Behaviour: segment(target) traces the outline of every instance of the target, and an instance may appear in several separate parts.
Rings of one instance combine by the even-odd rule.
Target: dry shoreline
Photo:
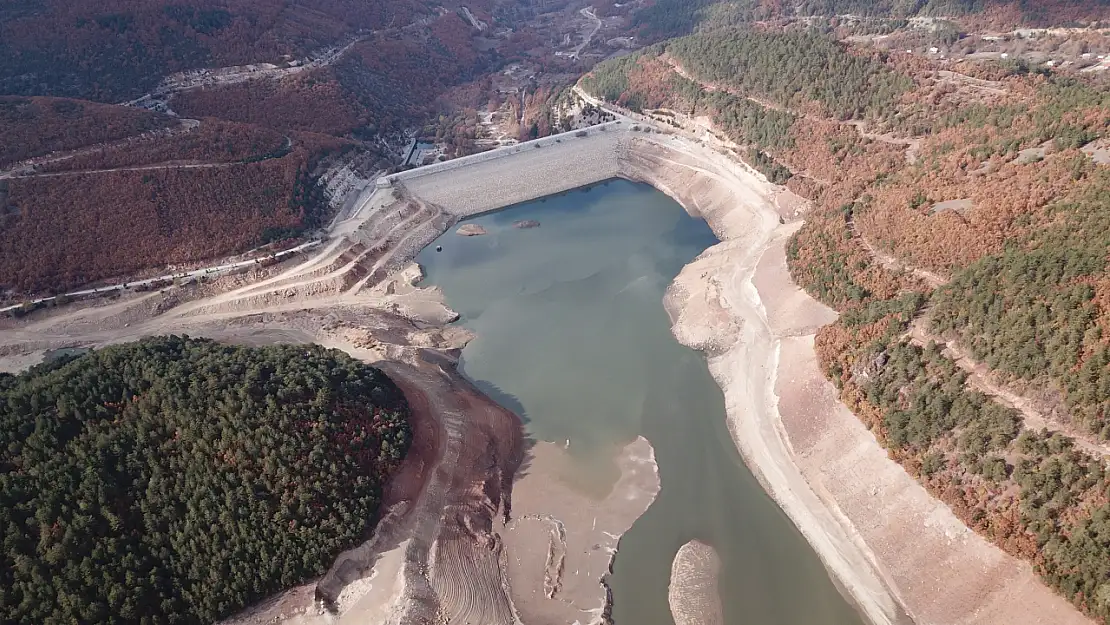
[[[669,290],[666,303],[678,341],[707,353],[711,373],[724,392],[730,432],[749,467],[810,543],[847,596],[872,624],[967,624],[1028,623],[1091,624],[1074,607],[1040,583],[1029,564],[1009,556],[967,528],[943,503],[933,498],[892,459],[856,417],[838,401],[832,384],[820,373],[812,346],[814,331],[835,319],[836,314],[793,284],[785,265],[785,242],[802,222],[779,224],[779,217],[791,218],[780,191],[750,171],[701,146],[678,140],[665,141],[635,138],[623,168],[625,177],[649,183],[674,198],[693,215],[705,218],[721,241],[683,269]]]

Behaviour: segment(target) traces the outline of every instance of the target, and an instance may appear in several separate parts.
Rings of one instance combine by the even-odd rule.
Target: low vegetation
[[[781,107],[804,110],[817,103],[827,116],[843,119],[861,118],[865,116],[881,117],[891,113],[899,97],[913,85],[909,78],[892,70],[878,58],[858,52],[852,54],[840,43],[812,31],[769,32],[727,29],[677,39],[666,44],[666,51],[678,61],[684,69],[700,81],[720,86],[740,95],[767,100]]]
[[[657,0],[634,15],[633,26],[638,29],[640,36],[652,41],[683,35],[696,30],[709,30],[723,26],[746,25],[761,21],[810,16],[831,18],[849,15],[903,22],[912,17],[965,17],[997,27],[1022,25],[1031,26],[1057,25],[1068,22],[1084,23],[1107,18],[1106,7],[1101,3],[1082,0],[1056,0],[1045,2],[992,2],[981,0],[806,0],[792,3],[772,2],[765,0]]]
[[[232,5],[214,0],[185,0],[181,2],[130,2],[122,0],[75,0],[67,2],[9,3],[0,10],[0,57],[8,60],[0,66],[0,93],[27,95],[52,95],[107,102],[127,101],[151,90],[166,74],[202,67],[216,67],[263,62],[280,63],[290,57],[299,58],[326,46],[336,44],[360,29],[381,29],[393,24],[405,24],[428,10],[416,0],[391,0],[369,3],[356,0],[320,0],[310,7],[273,0],[245,0]]]
[[[933,344],[920,347],[899,338],[925,297],[915,294],[892,300],[874,300],[858,308],[848,309],[838,323],[822,330],[817,341],[818,352],[841,392],[843,400],[868,426],[893,457],[940,499],[944,500],[965,523],[1013,555],[1030,560],[1046,582],[1086,612],[1104,622],[1110,622],[1110,582],[1106,581],[1110,544],[1100,538],[1110,527],[1110,479],[1101,460],[1077,449],[1067,436],[1023,428],[1021,414],[967,387],[965,374]]]
[[[0,519],[4,540],[0,555],[0,617],[4,623],[210,623],[265,595],[325,572],[336,554],[366,536],[379,505],[383,483],[398,465],[410,442],[406,403],[399,389],[380,372],[333,351],[303,346],[244,348],[169,336],[104,349],[78,357],[38,366],[17,376],[0,373]]]
[[[156,140],[141,139],[110,147],[98,147],[70,158],[44,163],[35,167],[35,171],[44,173],[152,166],[163,164],[205,164],[258,162],[284,156],[292,150],[292,140],[280,132],[264,128],[209,119],[192,130],[180,131],[169,137]]]
[[[899,124],[915,118],[922,100],[934,97],[932,119],[948,126],[921,140],[920,160],[879,172],[847,163],[838,178],[816,187],[814,212],[788,245],[788,262],[793,276],[809,293],[841,311],[840,320],[818,332],[816,347],[825,371],[841,390],[841,398],[871,429],[890,454],[969,525],[1009,553],[1028,560],[1049,585],[1100,622],[1110,622],[1109,543],[1100,538],[1110,527],[1110,480],[1101,460],[1078,448],[1068,436],[1026,428],[1021,414],[971,388],[963,371],[936,344],[912,344],[906,333],[915,318],[945,340],[953,340],[1003,381],[1059,393],[1068,425],[1107,438],[1110,356],[1105,339],[1110,312],[1106,207],[1110,175],[1075,148],[1092,137],[1104,136],[1110,122],[1092,84],[1016,73],[1001,78],[1013,96],[991,92],[989,101],[965,92],[929,92],[936,84],[923,79],[903,101]],[[920,266],[952,277],[947,284],[935,290],[909,270]],[[1041,160],[1022,161],[1018,153],[1051,142]],[[935,204],[960,198],[970,199],[958,210],[933,211]],[[874,150],[879,143],[864,144],[859,149]]]
[[[911,79],[876,55],[861,54],[814,32],[767,32],[748,29],[728,28],[701,33],[649,46],[637,53],[598,64],[580,83],[587,91],[632,110],[659,114],[678,113],[691,120],[704,116],[711,119],[714,128],[743,149],[737,155],[776,183],[788,182],[799,169],[827,170],[831,179],[846,164],[877,174],[892,171],[892,162],[886,153],[864,150],[858,131],[844,132],[840,121],[851,119],[886,120],[894,116],[903,95],[913,86]],[[802,179],[796,183],[799,189],[813,186]],[[678,123],[669,116],[663,123]],[[815,153],[815,144],[824,150]]]
[[[934,330],[958,340],[977,359],[1011,378],[1057,387],[1065,397],[1069,416],[1075,425],[1110,440],[1110,347],[1106,340],[1110,335],[1110,299],[1110,238],[1106,237],[1110,229],[1110,175],[1100,172],[1088,191],[1075,200],[1050,204],[1046,217],[1054,225],[1033,230],[1026,236],[1007,243],[1002,253],[985,256],[954,275],[952,282],[936,293],[932,319]]]

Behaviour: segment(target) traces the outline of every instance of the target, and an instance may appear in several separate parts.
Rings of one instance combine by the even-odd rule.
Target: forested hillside
[[[225,346],[208,341],[171,337],[106,348],[71,360],[38,366],[19,376],[0,374],[0,522],[5,537],[0,555],[0,621],[13,624],[72,623],[210,623],[267,594],[325,572],[337,553],[367,536],[379,504],[383,484],[398,465],[410,442],[407,406],[399,389],[382,373],[339,353],[312,346],[249,348]]]
[[[430,12],[430,5],[420,0],[388,0],[368,3],[355,0],[319,0],[306,4],[293,4],[272,0],[187,0],[176,2],[150,2],[143,0],[49,0],[42,2],[9,2],[0,8],[0,59],[0,93],[28,95],[53,95],[116,103],[148,92],[167,74],[192,68],[264,62],[278,63],[335,43],[357,31],[408,23],[416,15]]]
[[[809,0],[787,3],[776,0],[656,0],[636,13],[633,24],[642,36],[652,41],[685,34],[700,28],[712,29],[723,24],[750,24],[758,21],[798,17],[851,15],[887,19],[903,19],[915,17],[971,17],[995,27],[1042,26],[1106,19],[1110,16],[1110,7],[1101,2],[1086,0],[1048,0],[1041,2],[1026,2],[1014,0]]]
[[[29,98],[4,96],[0,95],[0,169],[19,161],[59,151],[71,150],[93,144],[114,141],[173,125],[171,117],[148,111],[58,98]]]
[[[878,57],[846,52],[841,44],[812,32],[804,31],[769,33],[756,30],[737,31],[727,30],[673,40],[667,44],[666,51],[699,81],[714,84],[743,95],[769,100],[780,106],[802,110],[812,108],[811,103],[819,104],[827,116],[843,119],[861,118],[865,116],[882,117],[892,111],[899,98],[912,84],[909,78],[889,69]]]
[[[204,157],[203,167],[159,165],[136,169],[81,171],[0,180],[0,289],[21,293],[61,293],[95,281],[126,276],[144,269],[172,263],[198,262],[296,236],[324,222],[330,210],[314,177],[320,157],[349,148],[351,144],[333,138],[310,135],[293,138],[287,149],[282,135],[254,134],[237,143],[232,135],[220,140],[219,124],[212,123],[213,128],[177,137],[171,150],[163,150],[155,143],[142,153],[126,150],[97,153],[77,159],[85,166],[131,166],[133,156],[145,164],[192,155]],[[64,160],[54,168],[66,169]]]
[[[812,200],[813,208],[786,250],[792,277],[812,295],[841,312],[840,320],[817,333],[818,358],[843,398],[895,458],[966,523],[1010,553],[1030,561],[1048,584],[1099,621],[1110,623],[1110,541],[1110,481],[1098,443],[1110,439],[1110,178],[1104,152],[1110,144],[1110,83],[1099,73],[1051,71],[1024,63],[936,60],[831,41],[813,32],[781,32],[765,25],[762,31],[716,27],[601,64],[580,83],[587,90],[671,126],[704,133],[700,116],[709,116],[714,134],[735,144],[734,155]],[[1037,421],[981,390],[999,386],[1021,395]],[[978,368],[965,372],[968,357]]]
[[[1105,567],[1110,551],[1104,539],[1110,514],[1110,485],[1101,460],[1066,436],[1025,425],[1022,414],[979,392],[936,341],[950,342],[990,369],[988,375],[1038,399],[1030,402],[1060,429],[1107,438],[1110,356],[1105,341],[1108,320],[1107,213],[1110,173],[1080,149],[1110,131],[1105,85],[1099,77],[1031,76],[1016,68],[1004,71],[967,65],[954,69],[976,80],[917,67],[914,89],[902,99],[891,122],[896,133],[927,133],[906,143],[907,161],[881,172],[842,166],[841,176],[813,186],[816,208],[788,248],[791,273],[810,293],[842,311],[841,320],[817,334],[818,353],[845,400],[900,462],[972,527],[1010,553],[1030,560],[1047,583],[1094,617],[1110,623],[1110,592]],[[783,160],[796,168],[799,157],[785,152]]]
[[[704,115],[712,119],[715,128],[745,150],[744,159],[776,182],[784,182],[794,174],[783,162],[792,155],[799,166],[806,166],[804,153],[813,152],[812,140],[799,150],[799,139],[827,138],[826,148],[840,160],[872,156],[856,148],[859,139],[855,132],[844,133],[836,121],[854,119],[880,121],[889,118],[913,83],[906,75],[884,63],[882,55],[851,52],[845,46],[813,32],[770,33],[746,29],[728,29],[688,36],[651,46],[637,53],[601,63],[580,82],[589,91],[635,111],[654,110],[670,111],[691,119]],[[870,168],[882,170],[887,165],[872,162]],[[806,115],[826,119],[809,120]]]
[[[994,370],[1015,378],[1055,388],[1063,395],[1070,423],[1110,441],[1110,327],[1110,186],[1110,172],[1102,171],[1091,174],[1097,178],[1072,200],[1056,202],[1047,207],[1050,226],[1033,229],[1025,236],[1007,242],[1003,251],[983,257],[955,274],[951,283],[937,293],[931,319],[937,332],[953,337]]]
[[[154,166],[167,163],[175,163],[183,165],[257,162],[273,158],[279,158],[293,151],[295,143],[291,137],[277,131],[255,126],[209,119],[191,129],[184,129],[169,136],[150,141],[141,139],[108,146],[99,145],[94,149],[82,151],[67,158],[36,165],[34,171],[48,173],[67,171],[81,171],[128,167]]]
[[[357,43],[333,66],[277,81],[263,79],[181,92],[170,103],[179,114],[192,117],[212,116],[286,130],[301,130],[344,136],[351,134],[363,139],[374,139],[377,135],[400,131],[429,117],[435,109],[436,100],[450,87],[473,79],[494,66],[499,56],[493,50],[480,50],[472,28],[455,13],[447,13],[431,21],[426,28],[409,30],[404,36],[378,34]]]
[[[499,54],[459,12],[416,0],[364,3],[336,0],[290,5],[268,0],[101,3],[58,1],[0,6],[0,93],[60,94],[116,103],[151,91],[171,71],[249,63],[272,63],[264,73],[234,69],[234,79],[201,86],[183,78],[181,91],[159,92],[155,107],[169,114],[84,100],[0,95],[0,257],[0,293],[8,302],[36,294],[60,292],[170,263],[191,263],[245,251],[275,240],[299,236],[326,221],[330,205],[317,181],[343,155],[358,150],[363,175],[395,165],[391,143],[403,142],[403,134],[433,117],[445,92],[488,71],[499,62]],[[346,53],[303,72],[293,59],[342,45]],[[467,7],[488,21],[493,2],[478,0]]]

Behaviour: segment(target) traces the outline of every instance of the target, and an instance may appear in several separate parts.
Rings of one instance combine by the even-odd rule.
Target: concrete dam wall
[[[633,131],[627,122],[611,122],[584,130],[568,132],[398,173],[383,179],[384,186],[401,185],[413,196],[441,207],[448,213],[458,218],[467,217],[577,188],[616,177],[621,173],[619,157]]]

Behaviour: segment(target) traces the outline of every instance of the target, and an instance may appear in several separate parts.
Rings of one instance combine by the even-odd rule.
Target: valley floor
[[[314,593],[359,622],[603,622],[608,594],[601,582],[622,532],[647,508],[660,488],[649,441],[629,444],[622,459],[623,478],[606,501],[588,503],[545,483],[544,468],[561,462],[558,448],[541,443],[524,454],[518,421],[458,378],[448,354],[471,338],[446,322],[454,319],[437,292],[413,287],[420,271],[408,263],[417,251],[464,216],[617,176],[650,183],[708,222],[721,241],[681,271],[665,301],[680,342],[706,352],[711,372],[725,393],[730,431],[748,465],[813,546],[844,591],[873,623],[1089,623],[1074,608],[1038,581],[1029,565],[1000,551],[965,526],[892,460],[821,375],[812,346],[814,331],[836,317],[793,284],[785,265],[784,243],[796,227],[797,199],[721,153],[682,136],[650,132],[626,118],[604,131],[506,148],[504,155],[395,181],[401,200],[382,200],[391,190],[367,191],[360,207],[308,258],[216,281],[216,286],[176,288],[89,308],[2,322],[0,368],[18,368],[45,350],[75,345],[95,346],[172,332],[243,342],[316,342],[382,365],[426,418],[405,475],[393,488],[390,513],[370,542],[340,557],[330,573],[316,584]],[[304,586],[235,619],[235,623],[334,621],[322,615]],[[590,583],[564,586],[546,554],[573,553],[592,543],[602,546],[573,565],[589,572]],[[527,475],[512,480],[522,461],[531,463]]]

